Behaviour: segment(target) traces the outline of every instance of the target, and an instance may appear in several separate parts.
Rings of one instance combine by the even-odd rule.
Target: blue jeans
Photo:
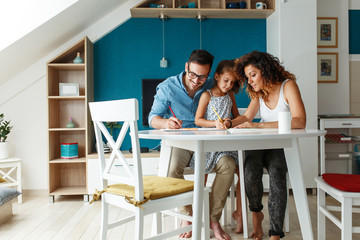
[[[261,150],[245,151],[245,164],[244,168],[245,184],[246,193],[249,201],[249,207],[252,212],[260,212],[263,208],[262,202],[263,190],[262,175],[263,177],[263,168],[266,168],[269,174],[270,187],[268,201],[268,206],[270,222],[269,236],[274,235],[284,237],[283,226],[287,200],[287,186],[286,182],[287,166],[283,149],[272,149],[268,150]]]

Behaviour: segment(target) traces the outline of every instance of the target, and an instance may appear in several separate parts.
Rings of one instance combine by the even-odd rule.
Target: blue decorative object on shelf
[[[78,143],[61,143],[61,158],[64,159],[69,159],[78,158]]]
[[[240,1],[239,4],[240,9],[246,9],[247,3],[244,1]]]
[[[226,3],[226,8],[229,9],[236,9],[240,8],[239,3],[240,2],[228,2],[230,3]]]
[[[83,63],[84,62],[82,58],[80,56],[80,52],[77,52],[77,56],[76,57],[73,61],[73,63]]]

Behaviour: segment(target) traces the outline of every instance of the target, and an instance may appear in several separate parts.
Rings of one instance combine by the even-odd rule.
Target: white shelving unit
[[[352,135],[352,130],[355,128],[360,128],[360,116],[348,115],[341,116],[341,115],[327,115],[319,117],[319,126],[320,130],[326,130],[327,134],[320,138],[320,174],[327,173],[349,173],[355,174],[359,173],[359,168],[356,160],[359,153],[355,152],[355,145],[360,143],[360,138]]]

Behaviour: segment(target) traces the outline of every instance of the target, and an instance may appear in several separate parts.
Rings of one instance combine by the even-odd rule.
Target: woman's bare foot
[[[263,235],[264,235],[262,227],[262,223],[264,216],[262,212],[252,212],[253,226],[253,230],[254,228],[252,235],[251,233],[251,237],[257,240],[258,240],[262,239]]]
[[[188,231],[190,232],[183,233],[178,236],[181,238],[191,238],[192,236],[192,231]],[[192,222],[188,221],[182,220],[180,226],[180,227],[184,227],[192,224]]]
[[[221,240],[231,240],[231,239],[230,235],[225,232],[221,227],[220,223],[218,222],[212,222],[211,220],[210,225],[210,227],[213,231],[216,239]]]
[[[280,240],[280,236],[274,236],[273,234],[270,238],[270,240]]]
[[[243,224],[241,211],[239,214],[237,211],[234,211],[232,214],[233,219],[236,221],[236,226],[235,231],[238,235],[239,234],[243,232]]]

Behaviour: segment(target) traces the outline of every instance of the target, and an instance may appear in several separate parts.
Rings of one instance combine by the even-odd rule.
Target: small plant
[[[115,122],[107,122],[106,121],[105,126],[110,129],[110,133],[112,137],[113,135],[113,129],[118,128],[120,129],[122,127],[121,123]]]
[[[12,126],[10,126],[10,121],[5,121],[4,118],[4,114],[0,114],[0,142],[5,142],[7,138],[7,136],[10,132],[12,128]]]

